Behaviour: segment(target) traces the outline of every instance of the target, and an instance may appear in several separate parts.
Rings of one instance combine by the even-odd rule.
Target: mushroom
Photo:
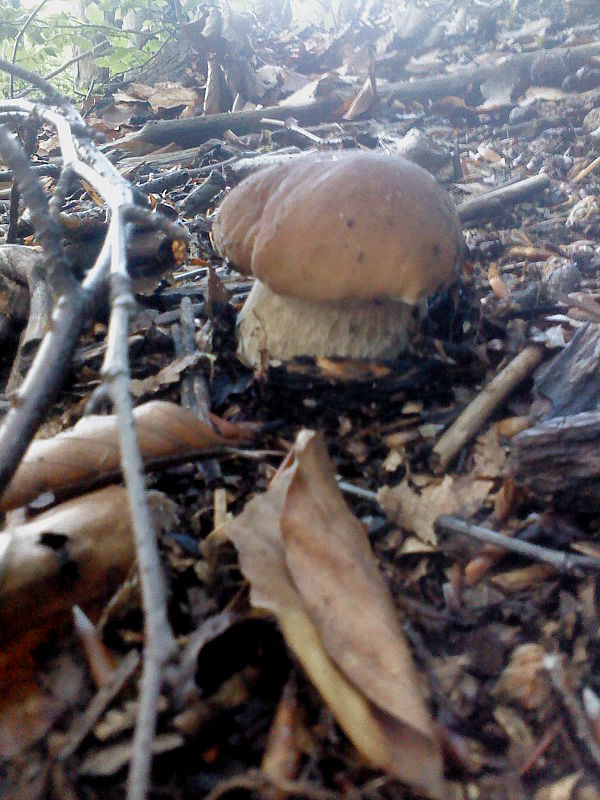
[[[238,354],[244,363],[258,367],[264,358],[288,359],[298,355],[339,356],[354,358],[394,358],[407,347],[414,306],[454,279],[465,244],[452,201],[428,171],[405,159],[381,153],[354,151],[335,154],[314,153],[253,174],[233,189],[215,213],[211,234],[215,249],[239,271],[257,278],[238,319]]]

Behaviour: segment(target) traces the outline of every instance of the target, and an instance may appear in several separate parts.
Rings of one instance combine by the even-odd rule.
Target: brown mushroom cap
[[[452,202],[430,173],[406,159],[381,153],[354,151],[335,154],[317,153],[256,173],[239,184],[222,203],[214,218],[212,232],[214,245],[240,272],[251,273],[276,293],[311,301],[336,303],[390,299],[414,303],[454,280],[463,249],[462,234]]]

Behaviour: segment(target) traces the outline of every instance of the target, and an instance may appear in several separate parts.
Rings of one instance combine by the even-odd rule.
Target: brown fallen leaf
[[[295,682],[292,678],[285,685],[269,732],[261,766],[262,771],[273,779],[274,783],[283,780],[296,780],[301,761],[301,750],[298,744],[302,727],[299,710],[300,706],[296,695]],[[276,788],[264,789],[264,800],[286,800],[286,793]]]
[[[84,758],[79,767],[79,774],[83,776],[103,777],[112,776],[128,765],[130,761],[133,747],[132,742],[128,741],[92,751]],[[180,733],[163,733],[154,737],[152,743],[152,754],[157,755],[181,748],[186,741]]]
[[[196,352],[187,354],[179,358],[175,359],[157,373],[144,379],[132,379],[130,382],[130,391],[133,397],[139,398],[156,393],[162,390],[167,386],[179,383],[182,375],[187,370],[196,366],[202,357],[200,352]]]
[[[229,536],[237,547],[243,572],[251,583],[251,603],[276,615],[286,641],[356,747],[372,763],[435,799],[444,796],[441,755],[432,722],[422,698],[419,682],[394,607],[371,552],[365,530],[346,505],[336,483],[334,471],[321,436],[309,431],[301,432],[296,441],[292,466],[281,471],[271,489],[250,501],[242,513],[228,524]]]
[[[343,120],[353,121],[370,109],[374,101],[375,94],[372,79],[368,76],[363,85],[358,93],[352,101],[347,111],[343,116]]]
[[[422,488],[420,494],[413,490],[406,479],[400,484],[392,488],[384,485],[378,492],[378,500],[385,513],[396,523],[407,530],[412,531],[423,541],[430,544],[437,544],[437,538],[434,528],[437,518],[443,514],[454,514],[461,512],[470,516],[479,508],[488,495],[493,485],[493,481],[476,479],[468,477],[456,480],[447,474],[441,482],[434,482]]]
[[[88,608],[95,600],[106,599],[128,572],[135,558],[127,493],[124,488],[113,486],[64,503],[26,523],[6,530],[11,539],[0,566],[0,646],[22,633],[46,627],[59,618],[70,620],[72,605],[79,604]],[[0,650],[0,670],[3,664],[4,653]]]
[[[550,694],[550,685],[547,674],[543,667],[544,659],[546,652],[542,646],[536,643],[524,643],[517,646],[511,653],[509,662],[503,671],[493,692],[503,700],[508,700],[519,705],[528,710],[539,708],[547,704]]]
[[[81,419],[73,428],[49,439],[33,441],[13,479],[0,499],[0,511],[23,505],[47,490],[55,491],[79,485],[86,485],[105,475],[117,472],[120,468],[120,455],[116,417],[92,415]],[[153,400],[134,409],[134,418],[140,451],[145,462],[218,447],[224,443],[222,437],[210,427],[198,419],[194,413],[173,403]]]
[[[0,755],[4,757],[30,747],[47,732],[54,720],[65,708],[66,698],[42,688],[37,679],[38,666],[32,654],[48,639],[50,632],[62,631],[70,622],[73,605],[78,604],[97,612],[128,573],[136,557],[130,520],[127,490],[121,487],[109,487],[63,504],[22,525],[7,529],[1,533],[9,542],[0,561]],[[158,526],[165,527],[173,525],[171,506],[163,494],[150,493],[150,504]],[[71,677],[61,688],[73,688]]]

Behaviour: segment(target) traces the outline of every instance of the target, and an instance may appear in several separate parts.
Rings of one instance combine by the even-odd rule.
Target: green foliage
[[[88,0],[85,4],[85,19],[78,18],[75,11],[77,4],[70,2],[49,4],[50,11],[43,7],[22,32],[16,54],[16,62],[26,68],[44,76],[56,69],[81,52],[87,52],[104,40],[108,40],[109,47],[94,60],[98,66],[108,68],[111,76],[121,74],[147,63],[162,46],[175,32],[175,21],[172,17],[172,4],[167,0]],[[26,22],[34,6],[24,8],[18,0],[0,0],[0,56],[11,61],[15,41]],[[66,94],[73,94],[76,66],[72,65],[51,80],[54,86]],[[5,73],[0,72],[0,96],[8,96],[9,79]],[[25,84],[15,79],[15,91],[25,88]]]

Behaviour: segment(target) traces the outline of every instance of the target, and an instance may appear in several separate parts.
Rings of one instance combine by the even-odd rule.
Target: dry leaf
[[[147,98],[149,104],[155,112],[165,109],[175,108],[179,106],[191,107],[198,102],[198,97],[197,93],[194,89],[182,86],[180,83],[167,82],[158,82]]]
[[[130,763],[132,752],[132,742],[124,742],[115,745],[91,752],[82,762],[79,768],[79,774],[84,776],[107,777],[116,773]],[[152,753],[156,755],[181,748],[186,741],[180,733],[165,733],[155,736],[152,742]]]
[[[491,578],[492,584],[500,589],[505,593],[512,594],[524,591],[540,585],[549,577],[555,575],[556,568],[552,565],[541,563],[536,563],[529,566],[515,569],[508,572],[496,574]]]
[[[494,425],[484,433],[478,436],[475,443],[473,456],[474,458],[474,467],[473,474],[478,478],[482,478],[492,480],[502,476],[506,462],[506,450],[500,445],[498,430]]]
[[[510,295],[510,291],[504,282],[499,273],[497,265],[495,263],[491,263],[488,272],[488,279],[490,286],[496,297],[502,299]]]
[[[225,92],[225,80],[222,67],[215,59],[210,59],[208,63],[208,70],[204,102],[204,114],[209,115],[219,113],[226,110],[223,96]]]
[[[547,653],[541,645],[534,643],[526,643],[516,647],[511,654],[509,663],[504,670],[495,687],[495,692],[500,698],[520,704],[523,708],[531,710],[539,708],[548,701],[550,693],[550,685],[546,672],[543,668],[543,661]]]
[[[120,469],[120,456],[116,417],[112,416],[91,416],[82,418],[75,427],[50,439],[33,441],[13,479],[0,500],[0,511],[23,505],[47,490],[55,491],[76,485],[87,484]],[[201,421],[190,411],[175,404],[163,401],[153,401],[134,409],[134,421],[140,449],[144,461],[175,456],[184,453],[214,448],[222,444],[222,439],[214,430]]]
[[[1,567],[0,600],[0,643],[4,643],[22,633],[53,624],[57,618],[69,619],[73,604],[89,605],[115,588],[128,572],[135,558],[134,544],[132,540],[127,492],[123,487],[110,487],[67,502],[40,515],[33,520],[6,531],[12,538]],[[0,667],[4,656],[3,651],[0,655]]]
[[[561,778],[551,784],[541,786],[536,792],[534,796],[534,800],[575,800],[577,797],[577,787],[582,782],[583,776],[583,772],[575,772]]]
[[[134,379],[130,380],[130,392],[134,397],[139,398],[145,395],[153,394],[163,389],[167,386],[179,383],[182,375],[185,371],[196,366],[202,357],[201,352],[194,352],[175,359],[157,373],[144,379]]]
[[[64,504],[37,517],[32,521],[5,531],[2,535],[11,540],[0,567],[0,756],[7,757],[29,747],[46,734],[54,719],[75,699],[68,694],[77,691],[72,672],[65,679],[64,666],[56,677],[59,690],[51,693],[41,690],[37,681],[37,666],[32,654],[47,640],[49,632],[59,630],[70,621],[72,605],[77,604],[99,608],[128,573],[136,556],[130,523],[127,491],[120,487],[110,487]],[[153,492],[155,512],[161,516],[160,496]],[[162,517],[162,521],[170,526],[173,520]]]
[[[372,80],[368,77],[358,93],[351,103],[342,119],[350,121],[356,119],[371,108],[375,96]]]
[[[412,531],[425,543],[436,544],[437,540],[434,527],[437,518],[443,514],[455,514],[459,512],[470,515],[479,508],[489,493],[493,485],[492,481],[467,478],[456,480],[447,474],[440,483],[433,483],[423,488],[419,494],[412,489],[406,479],[401,484],[392,488],[385,486],[378,491],[378,500],[382,508],[391,519],[406,530]]]
[[[484,102],[478,107],[478,111],[483,112],[501,109],[501,108],[514,105],[511,99],[512,93],[518,80],[518,73],[510,68],[507,69],[499,69],[497,73],[487,79],[480,84],[481,92],[484,98]]]
[[[305,430],[296,439],[294,464],[280,475],[271,489],[249,502],[242,514],[229,524],[229,534],[238,549],[242,569],[251,584],[251,603],[275,614],[287,642],[334,713],[341,727],[368,760],[432,797],[441,797],[444,791],[441,768],[441,758],[432,723],[421,697],[419,684],[392,601],[380,575],[363,526],[349,511],[337,486],[334,471],[321,436]]]

